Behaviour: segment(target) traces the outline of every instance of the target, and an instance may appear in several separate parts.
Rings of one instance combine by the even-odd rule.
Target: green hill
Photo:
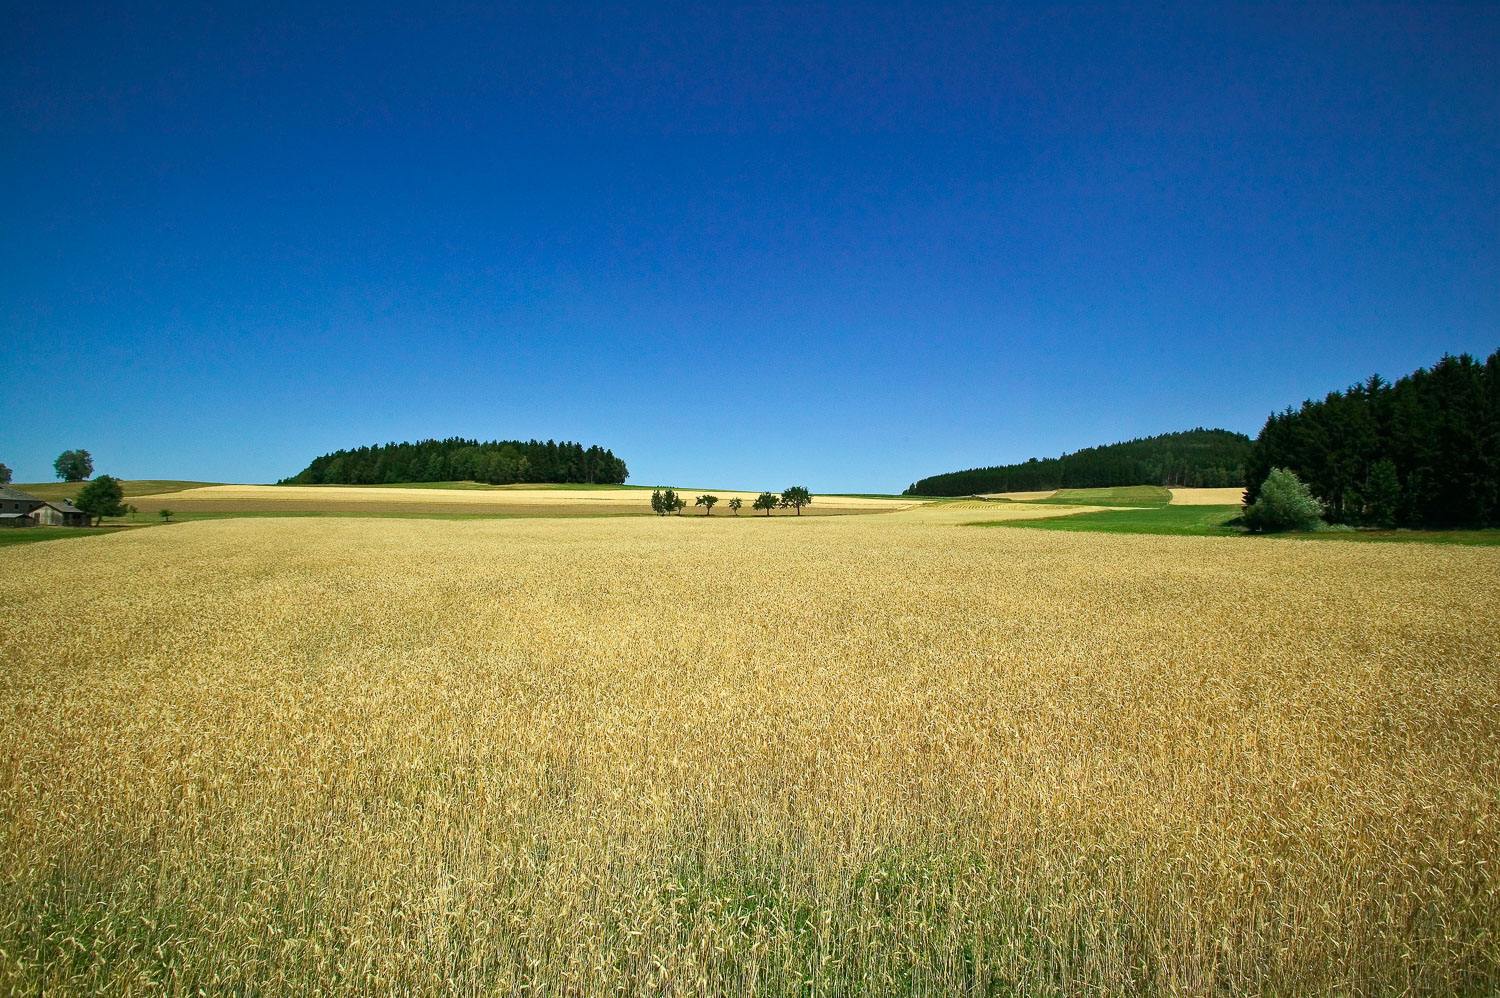
[[[1251,442],[1246,435],[1225,430],[1198,428],[1190,431],[1166,434],[1084,449],[1055,458],[1031,459],[1026,462],[939,474],[917,481],[905,491],[907,495],[953,496],[1018,491],[1109,488],[1146,485],[1166,487],[1227,487],[1241,485]]]
[[[126,498],[175,492],[221,483],[174,480],[119,480]],[[12,487],[41,499],[50,501],[74,499],[86,482],[48,482],[17,484]]]

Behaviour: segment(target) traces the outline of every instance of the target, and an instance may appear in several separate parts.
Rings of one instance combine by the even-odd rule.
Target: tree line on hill
[[[344,484],[360,485],[452,481],[474,481],[498,485],[525,482],[568,484],[623,484],[628,476],[627,464],[607,449],[565,441],[480,441],[455,437],[371,446],[333,452],[314,459],[303,471],[278,483],[299,485]]]
[[[1056,458],[1031,459],[1023,463],[966,470],[927,477],[912,484],[903,494],[923,496],[957,496],[990,493],[1146,485],[1173,487],[1228,487],[1242,484],[1251,443],[1249,436],[1225,430],[1198,428],[1190,431],[1171,433],[1079,450]]]
[[[1500,353],[1499,349],[1482,363],[1469,355],[1445,356],[1435,365],[1388,383],[1376,375],[1361,383],[1271,415],[1250,450],[1244,469],[1248,506],[1257,503],[1263,484],[1275,468],[1293,472],[1321,504],[1324,518],[1336,523],[1379,525],[1484,525],[1500,523]]]

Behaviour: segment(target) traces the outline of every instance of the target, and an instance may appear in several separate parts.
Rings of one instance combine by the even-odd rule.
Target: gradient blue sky
[[[274,481],[335,447],[434,436],[565,438],[612,447],[641,484],[891,492],[924,475],[1202,425],[1256,433],[1269,412],[1378,372],[1392,378],[1451,352],[1491,353],[1500,340],[1500,4],[520,5],[253,4],[231,12],[184,5],[9,3],[0,43],[0,457],[22,482],[49,478],[58,451],[87,447],[99,471],[132,478]]]

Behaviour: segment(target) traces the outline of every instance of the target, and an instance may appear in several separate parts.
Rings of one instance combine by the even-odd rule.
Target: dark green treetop
[[[108,475],[101,475],[84,486],[79,492],[73,503],[77,508],[93,517],[96,523],[106,516],[122,516],[128,511],[124,501],[123,488],[118,480]]]
[[[54,466],[57,477],[68,482],[76,482],[88,479],[93,471],[93,464],[91,456],[87,450],[66,450],[54,461]]]

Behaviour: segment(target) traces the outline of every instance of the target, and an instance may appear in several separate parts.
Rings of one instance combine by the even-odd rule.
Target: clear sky
[[[328,449],[431,436],[570,439],[612,448],[638,484],[897,492],[918,477],[1202,425],[1257,433],[1268,412],[1378,373],[1393,378],[1451,353],[1500,348],[1500,4],[1380,4],[414,4],[104,4],[8,4],[0,48],[0,456],[20,482],[48,479],[59,451],[82,446],[115,476],[264,482],[291,474]]]

